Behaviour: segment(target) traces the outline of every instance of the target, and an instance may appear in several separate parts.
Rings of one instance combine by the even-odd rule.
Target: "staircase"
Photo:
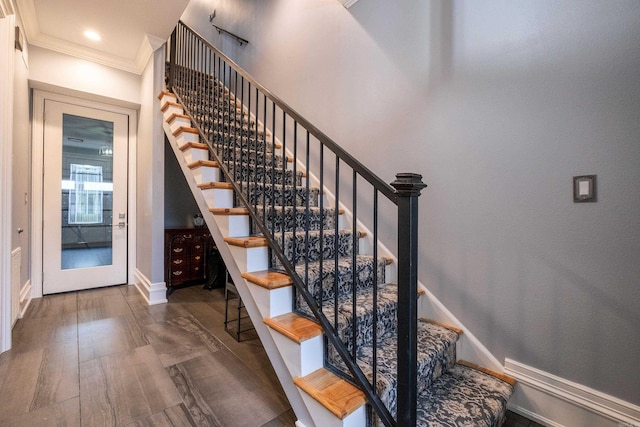
[[[304,402],[305,409],[293,407],[304,414],[305,425],[328,426],[501,426],[515,381],[500,374],[456,358],[457,342],[463,330],[431,320],[417,318],[417,199],[424,185],[415,174],[399,174],[392,187],[380,180],[181,22],[171,38],[169,90],[160,94],[164,128],[203,213],[224,260],[255,324],[266,325],[260,339],[273,341],[272,359],[283,363],[288,374],[279,374],[283,387],[291,378],[295,387],[285,387],[290,400]],[[397,210],[397,225],[392,223],[390,233],[378,230],[390,205]],[[385,234],[394,234],[397,242],[397,257],[381,242]]]

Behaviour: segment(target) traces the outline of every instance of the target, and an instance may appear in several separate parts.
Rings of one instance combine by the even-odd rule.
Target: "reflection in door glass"
[[[63,113],[62,192],[62,256],[61,269],[70,269],[112,265],[112,230],[113,162],[113,122],[103,121]]]

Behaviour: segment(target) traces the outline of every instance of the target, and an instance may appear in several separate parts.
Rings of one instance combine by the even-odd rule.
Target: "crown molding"
[[[350,7],[358,1],[359,0],[339,0],[343,5],[345,8],[349,8]]]
[[[109,54],[43,34],[40,31],[35,7],[34,0],[17,0],[17,5],[22,21],[27,42],[32,45],[103,65],[139,75],[142,73],[151,54],[161,46],[165,41],[155,36],[149,34],[143,39],[137,52],[136,58],[132,59],[128,59]],[[13,1],[11,0],[0,0],[0,4]]]
[[[164,45],[166,41],[160,38],[150,34],[146,33],[144,38],[138,50],[135,61],[135,64],[138,74],[142,73],[149,59],[157,49]]]
[[[103,65],[122,70],[131,73],[140,74],[134,60],[130,60],[101,52],[68,42],[49,36],[40,33],[36,38],[31,40],[29,44],[71,56]]]
[[[3,18],[7,16],[12,15],[15,13],[15,7],[13,3],[13,0],[0,0],[0,18]]]

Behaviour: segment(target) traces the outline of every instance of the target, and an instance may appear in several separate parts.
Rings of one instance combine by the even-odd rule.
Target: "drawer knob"
[[[201,256],[195,256],[195,260],[198,261],[201,259]]]
[[[176,259],[178,260],[173,260],[173,263],[177,265],[178,265],[182,264],[183,260],[181,259]]]
[[[172,250],[176,253],[181,253],[183,250],[183,248],[175,248]]]
[[[178,276],[182,275],[183,272],[181,271],[175,271],[172,273],[174,276]]]

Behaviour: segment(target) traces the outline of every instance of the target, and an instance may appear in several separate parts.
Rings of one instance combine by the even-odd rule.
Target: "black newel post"
[[[176,65],[175,67],[176,59],[177,35],[177,26],[172,33],[170,40],[169,53],[169,71],[168,88],[173,91],[173,85],[175,84],[176,70]]]
[[[422,175],[409,173],[399,173],[391,185],[395,188],[398,195],[398,324],[398,401],[397,426],[409,427],[416,426],[417,390],[417,299],[418,295],[417,282],[418,198],[422,189],[427,186],[422,181]]]

